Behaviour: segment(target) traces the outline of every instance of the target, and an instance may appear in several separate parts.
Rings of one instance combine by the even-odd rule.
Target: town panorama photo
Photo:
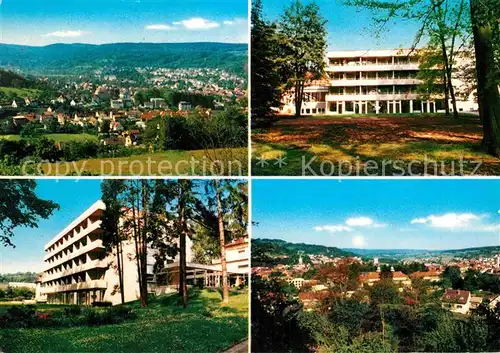
[[[0,0],[0,175],[49,176],[115,175],[122,176],[168,176],[213,175],[242,176],[248,174],[248,98],[247,94],[248,58],[248,5],[246,0],[234,0],[228,10],[226,0],[155,1],[111,0],[102,1]]]

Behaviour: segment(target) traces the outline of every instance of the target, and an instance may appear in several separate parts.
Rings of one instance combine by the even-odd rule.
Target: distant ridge
[[[332,257],[343,257],[356,256],[353,252],[345,251],[336,247],[331,247],[319,245],[300,243],[292,243],[278,239],[252,239],[252,266],[272,266],[278,263],[289,264],[296,264],[299,257],[299,252],[305,257],[309,255],[322,255]],[[308,261],[304,258],[304,263]]]
[[[352,252],[362,256],[371,256],[380,257],[384,256],[388,257],[393,256],[399,257],[423,255],[427,254],[436,256],[437,255],[445,256],[448,255],[460,255],[466,257],[481,255],[488,255],[500,253],[500,245],[498,246],[491,246],[477,247],[458,249],[435,250],[421,249],[370,249],[348,248],[343,248],[343,250]]]
[[[247,64],[248,44],[240,44],[209,42],[196,42],[194,43],[122,43],[100,44],[53,44],[45,46],[31,46],[12,44],[0,44],[0,67],[19,69],[26,72],[73,72],[77,73],[104,67],[132,68],[149,66],[171,68],[217,68],[243,75]]]

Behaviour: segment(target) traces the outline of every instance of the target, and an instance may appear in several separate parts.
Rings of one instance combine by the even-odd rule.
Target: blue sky
[[[15,231],[15,236],[12,240],[17,248],[13,248],[0,246],[0,273],[8,273],[22,271],[40,271],[43,266],[44,247],[46,243],[54,237],[70,223],[95,202],[99,200],[101,196],[100,187],[100,180],[46,180],[38,180],[36,192],[39,197],[57,202],[60,206],[60,210],[54,212],[52,216],[46,220],[41,220],[38,224],[40,228],[17,228]]]
[[[293,242],[300,242],[348,248],[395,249],[453,249],[480,246],[500,245],[500,180],[341,180],[252,180],[252,219],[260,224],[251,231],[254,238],[275,238]]]
[[[314,1],[319,5],[321,14],[327,21],[328,39],[329,50],[349,50],[372,49],[393,49],[410,47],[419,26],[415,23],[398,21],[391,24],[386,28],[386,33],[379,38],[375,38],[372,31],[373,25],[371,12],[353,7],[344,5],[342,0],[318,0]],[[279,19],[283,12],[283,8],[290,5],[290,1],[278,0],[263,0],[263,10],[267,19],[272,20]],[[306,0],[302,1],[306,4],[311,1]]]
[[[0,0],[0,42],[7,43],[39,46],[55,43],[89,43],[96,44],[120,42],[205,42],[210,41],[219,42],[242,43],[248,42],[248,0]]]

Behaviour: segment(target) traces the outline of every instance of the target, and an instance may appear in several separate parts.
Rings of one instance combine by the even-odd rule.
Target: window
[[[310,114],[310,110],[308,107],[306,110],[306,114]]]
[[[313,114],[316,114],[317,113],[317,109],[315,108],[313,108],[312,111]]]
[[[239,265],[238,268],[248,268],[248,265],[246,264],[244,265]]]

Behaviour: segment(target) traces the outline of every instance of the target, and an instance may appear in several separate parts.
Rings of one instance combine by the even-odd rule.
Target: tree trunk
[[[180,238],[179,243],[180,253],[179,276],[179,293],[182,299],[183,308],[187,307],[188,296],[186,279],[187,275],[186,256],[186,235],[184,209],[185,206],[183,200],[183,192],[181,189],[178,206],[180,221]]]
[[[133,234],[136,258],[136,264],[138,280],[139,287],[140,301],[141,307],[145,306],[143,301],[142,280],[142,269],[140,263],[139,237],[140,230],[140,226],[137,221],[138,217],[138,214],[135,203],[136,200],[133,200],[132,212],[133,222]]]
[[[304,85],[304,81],[301,77],[300,79],[296,79],[295,86],[295,114],[296,118],[301,116],[301,112],[303,97]],[[299,77],[298,73],[296,77]]]
[[[216,193],[217,207],[217,213],[219,233],[219,240],[221,256],[222,277],[223,297],[223,303],[229,303],[229,288],[227,270],[226,254],[225,243],[225,233],[223,217],[223,211],[221,199],[220,180],[215,180]]]
[[[142,193],[143,197],[142,200],[143,222],[142,227],[142,231],[140,235],[141,257],[140,256],[141,264],[141,286],[144,306],[148,306],[148,299],[147,276],[147,236],[149,220],[149,210],[148,206],[149,198],[148,181],[143,179],[142,182]]]
[[[447,76],[445,72],[443,72],[444,91],[445,97],[445,116],[449,116],[450,115],[449,98],[449,92],[447,80]]]
[[[453,118],[457,119],[458,117],[458,112],[457,108],[455,90],[452,81],[452,73],[451,66],[448,70],[447,68],[448,82],[448,87],[449,89],[452,102],[453,112]]]
[[[490,154],[497,157],[500,157],[500,97],[497,86],[494,79],[496,70],[495,67],[492,37],[492,25],[486,21],[479,21],[480,17],[478,0],[470,0],[471,14],[473,29],[475,51],[477,78],[477,88],[480,118],[483,124],[483,136],[482,147]]]
[[[121,303],[124,304],[125,302],[124,296],[123,277],[122,259],[121,256],[122,251],[120,238],[117,233],[116,240],[116,250],[118,273],[119,282],[120,290]]]

